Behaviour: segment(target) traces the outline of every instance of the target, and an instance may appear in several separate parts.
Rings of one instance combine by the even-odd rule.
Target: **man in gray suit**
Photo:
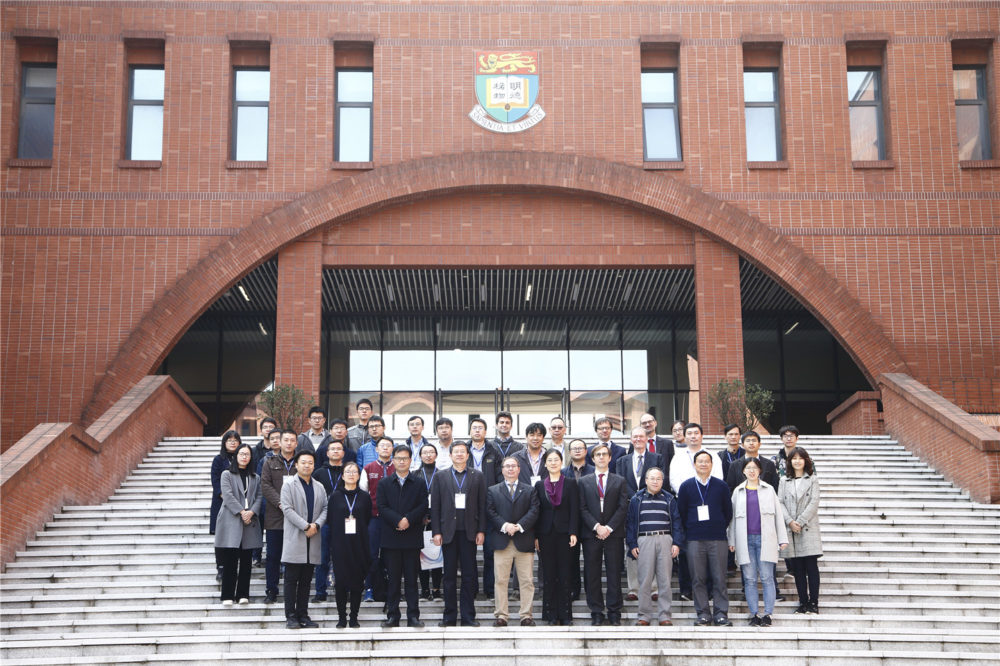
[[[487,512],[490,530],[494,531],[495,599],[495,627],[507,627],[509,618],[507,590],[512,564],[517,567],[520,595],[520,606],[519,613],[521,626],[536,626],[531,614],[534,589],[532,570],[534,555],[534,526],[539,514],[539,500],[531,487],[518,481],[520,470],[517,460],[512,457],[506,457],[502,464],[503,481],[491,487],[487,494]]]
[[[476,561],[476,548],[483,544],[486,528],[486,485],[483,473],[468,467],[469,447],[465,442],[454,442],[449,449],[453,467],[435,474],[431,486],[431,527],[434,544],[443,547],[443,588],[444,612],[439,627],[455,626],[458,615],[458,602],[456,593],[458,569],[460,563],[462,578],[461,601],[461,626],[480,626],[475,617],[475,598],[478,576]]]
[[[283,482],[280,497],[284,523],[284,534],[281,560],[285,567],[285,603],[286,625],[290,629],[319,627],[308,616],[309,593],[315,565],[321,561],[321,541],[320,530],[325,522],[327,509],[327,495],[321,483],[311,481],[314,465],[314,454],[304,451],[295,456],[297,475]]]

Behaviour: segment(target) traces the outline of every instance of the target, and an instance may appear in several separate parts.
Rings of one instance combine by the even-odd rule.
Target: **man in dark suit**
[[[486,515],[486,483],[482,472],[468,468],[469,446],[463,442],[454,442],[450,448],[452,467],[436,475],[431,485],[431,527],[434,544],[443,548],[443,584],[444,612],[439,627],[455,626],[458,614],[456,591],[459,563],[462,571],[461,608],[461,626],[480,626],[475,617],[475,596],[477,584],[476,547],[484,543],[484,534],[487,528]]]
[[[742,440],[742,445],[745,452],[744,458],[757,460],[761,468],[760,479],[772,486],[776,493],[780,481],[776,465],[769,459],[759,455],[760,443],[760,435],[752,430],[744,434]],[[725,477],[725,481],[731,492],[746,479],[742,471],[743,459],[731,464]]]
[[[581,497],[581,522],[580,533],[583,540],[583,552],[585,564],[585,586],[588,606],[592,616],[592,625],[598,626],[604,623],[606,609],[608,623],[617,626],[621,624],[622,597],[621,592],[621,572],[624,554],[625,524],[629,499],[627,495],[624,478],[610,473],[609,467],[611,456],[610,448],[605,444],[597,444],[591,450],[595,465],[595,473],[580,479],[578,483]],[[606,568],[607,586],[607,605],[601,590],[602,562]]]
[[[640,418],[639,424],[645,432],[647,443],[646,451],[650,453],[655,453],[659,455],[663,458],[663,466],[661,467],[666,475],[676,447],[670,438],[656,434],[657,421],[653,415],[649,413],[645,413]],[[631,445],[628,453],[632,453]]]
[[[521,626],[535,626],[531,612],[534,590],[532,566],[534,558],[534,526],[539,514],[539,500],[531,487],[518,481],[520,470],[518,462],[513,457],[506,457],[502,464],[503,481],[489,488],[487,495],[487,513],[490,530],[494,533],[495,595],[495,627],[507,626],[509,620],[507,590],[512,563],[516,567],[520,593],[520,606],[519,613]]]
[[[483,473],[486,487],[489,488],[502,480],[501,467],[503,456],[497,447],[490,441],[486,441],[486,422],[482,419],[477,417],[470,421],[470,460],[469,465]],[[484,543],[482,544],[483,558],[483,594],[486,599],[493,599],[495,582],[494,575],[494,559],[493,531],[487,529]],[[446,422],[450,440],[451,422],[448,418],[441,418],[438,423]],[[439,440],[441,439],[441,427],[438,428]]]
[[[662,455],[656,453],[652,453],[647,450],[648,440],[646,430],[641,426],[636,426],[630,433],[631,453],[618,459],[616,464],[615,473],[625,479],[626,485],[626,490],[629,500],[639,490],[645,488],[645,481],[646,473],[652,466],[664,470]],[[627,586],[626,599],[630,601],[638,600],[638,583],[637,560],[626,557],[625,562]],[[673,446],[665,447],[672,451]],[[658,592],[654,586],[654,592]]]
[[[589,449],[587,459],[589,464],[595,464],[592,455],[596,444],[604,444],[608,446],[611,453],[611,458],[609,464],[610,469],[613,473],[617,460],[628,453],[627,448],[613,442],[611,438],[613,427],[611,420],[607,417],[601,417],[596,420],[594,425],[597,436],[597,443]]]
[[[387,619],[381,623],[383,628],[398,627],[400,619],[400,604],[401,578],[405,576],[405,592],[407,607],[407,626],[421,628],[425,624],[419,620],[418,591],[417,587],[420,550],[423,546],[423,521],[427,507],[427,488],[410,474],[411,453],[408,446],[401,445],[394,448],[392,458],[395,471],[379,481],[376,497],[379,518],[383,523],[381,542],[381,556],[384,561],[388,575]]]
[[[525,430],[526,447],[508,455],[517,460],[520,470],[519,481],[531,487],[546,473],[542,463],[542,458],[544,451],[543,446],[546,430],[543,424],[535,422],[528,425]]]

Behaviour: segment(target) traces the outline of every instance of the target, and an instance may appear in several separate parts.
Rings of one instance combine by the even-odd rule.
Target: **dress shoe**
[[[424,622],[418,619],[411,619],[407,621],[407,626],[413,628],[422,628],[426,625]]]
[[[633,593],[628,593],[626,597],[627,602],[628,601],[636,601],[639,599],[638,598],[637,594]]]
[[[607,624],[611,626],[621,626],[621,620],[620,616],[613,616],[609,615],[607,620]]]
[[[732,626],[732,622],[725,616],[719,615],[714,621],[715,626]]]
[[[399,620],[398,619],[394,620],[385,620],[380,623],[381,628],[395,628],[399,627]]]
[[[305,618],[300,618],[299,623],[300,628],[317,628],[319,625],[308,617],[303,617]]]
[[[476,620],[472,620],[468,621],[460,621],[460,625],[464,627],[477,627],[482,626],[480,622]]]
[[[815,603],[807,605],[806,609],[806,613],[811,614],[819,614],[818,604]]]
[[[497,618],[494,622],[493,626],[496,627],[507,627],[509,622],[505,619],[501,618]]]
[[[272,604],[276,602],[277,598],[276,593],[272,592],[267,592],[264,601],[265,604]]]
[[[532,618],[528,617],[520,620],[520,626],[525,627],[530,627],[537,626],[535,622]]]
[[[313,598],[313,602],[323,602],[327,601],[328,597],[329,596],[325,593],[318,593],[320,594],[316,594]]]
[[[347,625],[351,628],[360,628],[360,624],[357,619],[351,619]]]
[[[645,620],[639,620],[636,622],[636,626],[650,626],[650,622]]]
[[[772,626],[772,620],[770,615],[765,615],[760,618],[760,626],[764,627],[768,627]]]
[[[711,619],[702,617],[696,620],[695,626],[707,626],[711,625]]]
[[[659,622],[659,626],[673,626],[673,624],[671,620],[663,620]]]
[[[294,619],[288,619],[286,622],[286,628],[291,629],[296,629],[296,630],[301,628],[298,620]]]
[[[454,621],[449,621],[441,620],[438,624],[439,627],[452,627],[456,626],[456,622]]]
[[[336,625],[336,628],[341,629],[343,629],[347,627],[347,620],[344,618],[340,618]]]
[[[592,623],[591,621],[592,626],[602,626],[604,623],[604,619],[603,615],[599,614],[592,614]]]
[[[805,614],[809,612],[809,608],[808,604],[800,604],[797,609],[792,614]]]

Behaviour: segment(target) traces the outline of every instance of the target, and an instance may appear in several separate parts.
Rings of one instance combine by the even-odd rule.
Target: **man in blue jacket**
[[[695,608],[697,615],[696,626],[704,626],[713,623],[708,600],[707,581],[711,577],[714,611],[714,624],[718,626],[732,626],[728,616],[728,603],[726,583],[728,548],[727,527],[733,516],[732,502],[728,487],[725,482],[712,476],[713,455],[703,448],[695,454],[693,460],[695,476],[681,483],[677,496],[678,507],[686,538],[687,561],[693,583],[692,588]]]
[[[670,585],[672,560],[679,554],[685,540],[683,527],[677,504],[672,495],[664,489],[664,474],[661,468],[651,467],[646,471],[644,488],[635,493],[630,500],[626,522],[626,542],[630,558],[638,560],[638,598],[639,602],[637,626],[649,626],[655,618],[660,626],[672,626]],[[652,594],[654,579],[658,590],[658,614]]]

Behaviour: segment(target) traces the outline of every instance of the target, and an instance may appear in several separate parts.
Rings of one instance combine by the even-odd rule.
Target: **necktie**
[[[636,464],[635,475],[638,481],[639,477],[640,477],[643,466],[643,456],[639,455],[636,460]]]
[[[514,484],[509,484],[510,492],[510,496],[513,501],[514,498],[516,489],[516,485]]]
[[[655,439],[651,438],[648,441],[648,449],[651,453],[655,453]]]
[[[603,499],[605,495],[605,491],[603,479],[604,475],[603,473],[598,475],[599,481],[599,496]]]

